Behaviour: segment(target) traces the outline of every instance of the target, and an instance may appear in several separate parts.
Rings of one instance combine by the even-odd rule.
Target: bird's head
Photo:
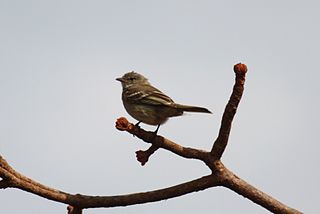
[[[149,84],[148,79],[146,78],[142,75],[133,71],[132,71],[125,74],[121,77],[120,78],[116,78],[116,80],[120,81],[124,89],[132,85],[137,84]]]

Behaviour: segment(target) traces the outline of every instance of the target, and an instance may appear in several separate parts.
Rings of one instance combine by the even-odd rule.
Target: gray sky
[[[180,103],[204,106],[213,111],[214,115],[194,114],[172,119],[160,128],[160,134],[183,145],[209,150],[217,135],[222,114],[234,83],[233,65],[241,61],[249,66],[245,91],[235,118],[229,144],[223,156],[224,163],[239,176],[284,203],[307,213],[317,213],[320,175],[319,170],[319,90],[319,51],[320,47],[319,12],[320,7],[318,1],[189,1],[81,1],[43,1],[1,0],[0,5],[0,152],[16,170],[46,185],[69,192],[96,195],[124,194],[157,189],[181,183],[210,173],[206,166],[198,161],[184,159],[164,150],[158,151],[143,168],[135,159],[135,150],[148,148],[146,144],[128,134],[117,131],[114,127],[115,119],[123,115],[135,122],[125,111],[121,102],[121,85],[114,79],[133,69],[147,76],[152,83]],[[262,214],[269,212],[226,188],[213,188],[204,191],[165,201],[121,208],[85,210],[85,213],[189,213],[211,211],[218,213],[233,213],[237,212]],[[17,190],[0,190],[1,213],[66,213],[66,205],[54,202]],[[148,130],[155,130],[152,126],[141,125]]]

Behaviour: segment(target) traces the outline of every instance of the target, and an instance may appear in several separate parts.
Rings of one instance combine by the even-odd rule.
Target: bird
[[[188,105],[184,105],[176,103],[168,96],[150,84],[147,78],[140,74],[134,71],[126,73],[121,77],[115,79],[121,82],[122,88],[122,100],[124,107],[128,113],[131,116],[139,122],[134,125],[139,126],[140,122],[150,125],[158,126],[154,132],[156,135],[160,126],[164,123],[171,117],[181,116],[184,112],[188,112],[213,113],[206,108],[202,107]]]

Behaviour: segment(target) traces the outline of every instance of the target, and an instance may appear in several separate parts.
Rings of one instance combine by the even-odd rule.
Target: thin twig
[[[218,136],[212,147],[211,154],[214,158],[215,159],[220,159],[227,145],[231,128],[232,122],[235,115],[244,90],[245,76],[247,69],[246,65],[239,63],[234,66],[234,71],[236,75],[235,84],[230,98],[227,104],[223,115],[219,132]]]

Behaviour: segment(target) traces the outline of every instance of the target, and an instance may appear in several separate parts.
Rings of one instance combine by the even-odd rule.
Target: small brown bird
[[[136,125],[138,125],[142,122],[151,125],[157,125],[157,129],[155,131],[156,134],[160,126],[160,125],[167,121],[169,117],[181,116],[185,112],[191,112],[212,113],[208,109],[201,107],[185,105],[178,104],[173,101],[170,97],[166,95],[156,88],[152,86],[144,76],[133,71],[123,75],[121,78],[117,78],[116,80],[120,81],[123,89],[122,94],[122,98],[123,104],[127,112],[134,118],[139,121]]]

